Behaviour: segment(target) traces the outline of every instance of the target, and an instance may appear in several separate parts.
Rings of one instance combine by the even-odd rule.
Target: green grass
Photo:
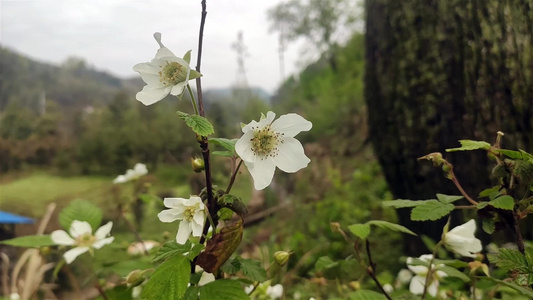
[[[81,198],[90,201],[99,205],[106,203],[110,196],[109,190],[114,186],[109,178],[95,177],[63,177],[51,175],[41,172],[35,172],[25,177],[5,184],[0,184],[0,209],[32,217],[41,217],[49,203],[54,202],[60,207],[64,207],[70,201],[77,198]]]

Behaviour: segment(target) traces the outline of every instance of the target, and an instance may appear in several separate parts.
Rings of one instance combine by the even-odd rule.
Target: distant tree
[[[422,199],[433,197],[436,192],[458,194],[450,182],[444,179],[441,171],[426,163],[417,162],[416,158],[432,152],[443,152],[447,148],[457,147],[459,138],[493,141],[499,129],[505,133],[504,146],[532,151],[533,142],[533,1],[461,0],[429,1],[409,0],[366,0],[366,54],[365,93],[369,116],[370,137],[393,193],[397,198]],[[456,173],[468,193],[475,196],[490,183],[486,170],[475,166],[487,165],[486,153],[475,152],[446,155],[456,167]],[[407,212],[401,212],[399,216],[402,223],[419,232],[438,237],[443,224],[410,222]],[[406,243],[410,253],[416,252],[416,243]]]
[[[286,49],[286,43],[291,42],[301,37],[307,38],[317,50],[319,54],[325,53],[333,70],[337,70],[337,64],[333,52],[339,40],[339,37],[344,34],[347,38],[352,31],[350,26],[354,24],[357,19],[357,12],[354,1],[346,0],[309,0],[302,2],[299,0],[291,0],[286,2],[282,2],[268,10],[268,18],[271,24],[270,27],[272,31],[278,31],[280,47],[279,49],[280,63],[283,64],[283,56]]]

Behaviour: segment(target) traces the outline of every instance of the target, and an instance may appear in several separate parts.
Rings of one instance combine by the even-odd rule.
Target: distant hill
[[[143,88],[144,84],[140,77],[122,79],[105,72],[97,70],[88,64],[83,58],[69,58],[59,66],[34,60],[5,47],[0,47],[0,63],[1,75],[0,88],[2,92],[0,100],[0,111],[13,102],[36,111],[39,109],[39,99],[44,94],[46,98],[52,100],[63,107],[72,109],[109,103],[118,93],[123,92],[133,96]],[[235,92],[233,88],[204,90],[204,98],[206,102],[232,98]],[[270,104],[270,95],[261,88],[250,88],[251,94]]]

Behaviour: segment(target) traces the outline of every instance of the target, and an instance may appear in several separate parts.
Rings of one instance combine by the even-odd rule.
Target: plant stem
[[[197,108],[196,100],[193,93],[191,88],[189,84],[187,84],[187,88],[190,96],[194,111],[196,115],[199,115],[198,106]]]
[[[477,206],[478,202],[477,202],[470,197],[464,190],[457,179],[453,171],[453,166],[450,170],[451,179],[452,181],[460,192],[472,205]],[[450,165],[451,167],[451,164]]]
[[[202,11],[200,28],[199,32],[198,55],[197,60],[196,71],[200,73],[201,62],[203,45],[203,36],[205,21],[207,13],[206,8],[206,0],[202,0],[201,4],[202,6]],[[196,79],[197,90],[198,96],[199,114],[205,118],[205,114],[203,104],[202,94],[201,81],[201,76]]]
[[[368,239],[366,239],[365,242],[365,246],[368,258],[368,261],[369,265],[366,269],[367,274],[369,275],[380,289],[387,299],[392,300],[390,296],[385,290],[377,278],[375,274],[376,266],[372,259],[369,243]]]
[[[227,194],[229,194],[234,183],[239,169],[243,162],[242,158],[239,162],[232,175],[229,183],[227,188],[225,192]]]
[[[428,269],[425,280],[423,293],[422,295],[422,299],[426,299],[425,298],[430,281],[432,270],[431,268],[433,264],[433,262],[436,256],[438,250],[442,244],[442,239],[435,247],[435,248],[432,254],[432,257],[429,263]]]
[[[106,294],[101,285],[97,282],[96,284],[95,282],[95,287],[104,300],[109,300],[109,299]]]
[[[122,218],[126,223],[130,230],[134,235],[137,241],[140,243],[143,250],[144,254],[148,256],[149,254],[143,241],[139,234],[135,228],[135,226],[129,221],[125,215],[123,210],[122,207],[119,206],[118,210],[119,208],[120,215]]]

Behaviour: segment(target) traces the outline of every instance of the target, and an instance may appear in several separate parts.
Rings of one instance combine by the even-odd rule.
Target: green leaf
[[[240,216],[243,217],[247,215],[248,211],[247,207],[240,198],[230,194],[224,194],[223,196],[218,198],[218,201],[217,201],[220,206],[229,208]]]
[[[189,286],[185,292],[185,293],[182,300],[198,300],[199,290],[200,292],[200,287],[191,285],[192,286]]]
[[[443,265],[445,266],[437,266],[436,269],[444,272],[449,276],[458,278],[466,282],[468,282],[471,280],[470,277],[455,268],[449,266]]]
[[[495,230],[495,223],[493,219],[482,219],[482,227],[485,232],[489,234],[492,234]],[[486,203],[485,201],[484,203]]]
[[[212,124],[204,117],[197,115],[189,115],[189,114],[178,111],[178,115],[185,121],[186,125],[190,127],[195,133],[201,136],[206,136],[210,135],[214,133],[214,129]]]
[[[203,245],[199,244],[195,244],[192,248],[192,243],[189,241],[182,245],[174,241],[171,241],[164,244],[159,250],[155,256],[152,261],[154,262],[167,259],[178,255],[187,257],[190,260],[194,259],[203,249]],[[187,253],[187,255],[183,254]]]
[[[59,222],[62,227],[68,232],[70,228],[71,223],[75,220],[88,222],[91,226],[94,232],[100,225],[102,221],[102,212],[100,208],[90,202],[85,200],[78,199],[69,203],[69,205],[63,209],[59,215]]]
[[[321,272],[328,269],[336,267],[339,263],[334,261],[330,258],[326,256],[322,256],[316,261],[315,266],[316,271]]]
[[[523,159],[523,155],[521,152],[512,150],[502,149],[498,149],[497,152],[506,156],[512,159]]]
[[[480,202],[476,205],[477,209],[482,209],[489,205],[489,202],[483,201],[484,202]]]
[[[142,299],[154,300],[158,299],[175,300],[182,299],[187,288],[189,281],[191,267],[189,259],[183,256],[174,256],[160,265],[155,271],[143,289],[141,295]]]
[[[243,231],[243,223],[241,219],[234,223],[224,227],[208,241],[204,251],[198,256],[197,265],[201,266],[206,271],[210,273],[215,273],[218,268],[224,264],[238,247],[242,239]]]
[[[210,138],[209,141],[209,143],[211,143],[215,145],[220,146],[229,151],[235,153],[235,146],[238,139],[217,138],[216,138]]]
[[[527,261],[525,256],[517,250],[506,248],[500,248],[498,254],[488,254],[488,258],[490,262],[507,271],[512,270],[527,271]]]
[[[500,192],[500,186],[494,186],[494,187],[487,189],[484,190],[480,192],[478,197],[480,198],[487,197],[491,197],[492,195],[499,194]]]
[[[460,151],[466,151],[482,149],[485,150],[489,150],[492,146],[488,143],[483,141],[463,140],[458,141],[461,143],[461,147],[459,148],[446,149],[447,152]]]
[[[407,228],[401,225],[381,220],[372,220],[368,222],[367,223],[367,224],[372,225],[374,225],[383,229],[392,230],[392,231],[405,233],[416,236],[418,235],[416,234]]]
[[[213,155],[227,157],[233,157],[236,155],[232,152],[228,151],[213,151],[212,154]]]
[[[529,298],[529,299],[533,299],[533,291],[530,290],[520,286],[512,282],[505,281],[497,279],[493,277],[479,277],[506,286],[515,290],[520,293],[520,294]]]
[[[349,226],[348,227],[348,228],[353,234],[362,239],[366,239],[370,233],[370,225],[368,224],[354,224]]]
[[[496,208],[507,210],[513,210],[514,208],[514,200],[511,196],[507,195],[503,195],[503,196],[497,198],[487,203]]]
[[[240,270],[245,276],[253,281],[257,281],[262,282],[266,280],[267,279],[267,275],[266,270],[262,267],[260,262],[255,260],[249,259],[240,259],[239,257],[240,266]]]
[[[440,194],[436,194],[438,200],[444,203],[452,203],[456,201],[465,198],[462,196],[456,196]]]
[[[4,244],[12,246],[30,248],[36,248],[55,245],[50,236],[51,235],[27,235],[29,236],[24,236],[6,240],[0,241],[0,244]]]
[[[433,221],[441,218],[449,214],[454,209],[454,205],[450,203],[443,203],[436,200],[428,200],[422,205],[415,207],[411,212],[411,220],[416,221],[422,221],[431,220]]]
[[[245,292],[239,281],[228,279],[221,279],[209,283],[205,285],[200,288],[200,300],[249,300],[250,298]]]
[[[359,290],[349,294],[349,299],[352,300],[384,300],[388,299],[382,294],[371,290]]]
[[[428,201],[430,200],[412,200],[396,199],[398,200],[387,201],[383,201],[382,204],[383,206],[388,207],[401,208],[414,207],[422,205]]]

